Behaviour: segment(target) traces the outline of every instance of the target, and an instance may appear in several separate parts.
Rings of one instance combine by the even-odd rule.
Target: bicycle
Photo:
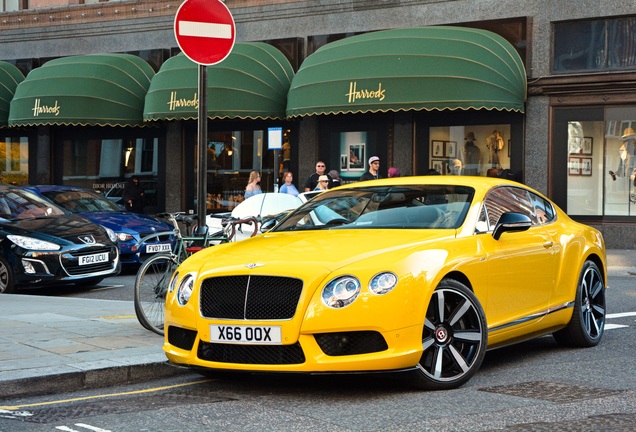
[[[188,216],[182,213],[177,213],[163,213],[157,216],[168,219],[174,227],[173,233],[176,239],[169,253],[160,253],[151,257],[143,262],[137,273],[134,286],[134,304],[136,316],[143,327],[160,335],[164,335],[164,312],[165,298],[169,283],[176,268],[190,255],[204,248],[212,245],[231,242],[236,233],[236,227],[246,223],[254,224],[253,236],[257,234],[258,222],[256,218],[228,219],[222,231],[210,236],[206,229],[203,235],[182,235],[179,223],[185,224],[187,232],[193,232],[196,221],[195,216]],[[152,234],[143,238],[140,243],[149,241],[161,234]]]

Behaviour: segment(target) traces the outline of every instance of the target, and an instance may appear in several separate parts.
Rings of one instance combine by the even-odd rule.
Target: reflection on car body
[[[0,189],[0,293],[9,293],[26,286],[31,287],[65,283],[75,283],[83,285],[94,285],[106,277],[118,274],[120,267],[119,255],[114,232],[108,228],[95,224],[77,215],[71,215],[41,197],[21,188],[2,185]]]
[[[466,383],[478,370],[487,350],[550,333],[562,345],[593,347],[602,339],[605,321],[606,254],[602,236],[598,230],[574,221],[540,193],[521,184],[501,179],[453,176],[395,177],[358,183],[323,192],[287,215],[270,231],[252,239],[207,249],[186,260],[173,275],[166,303],[164,351],[173,364],[214,370],[325,373],[389,372],[411,375],[411,384],[424,389],[450,389]]]

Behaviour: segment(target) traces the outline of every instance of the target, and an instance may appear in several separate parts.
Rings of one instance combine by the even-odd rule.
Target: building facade
[[[636,3],[626,1],[548,0],[526,1],[330,0],[308,1],[262,0],[225,0],[236,21],[237,43],[263,42],[282,52],[292,70],[285,112],[239,112],[228,101],[256,102],[240,95],[218,97],[225,104],[209,116],[207,176],[212,209],[228,209],[240,201],[250,170],[263,173],[262,188],[271,192],[282,171],[290,169],[300,190],[319,159],[340,172],[345,181],[355,181],[366,168],[369,156],[378,155],[382,162],[380,173],[385,176],[389,166],[398,166],[403,175],[425,174],[431,167],[450,175],[457,166],[467,175],[507,174],[547,194],[574,218],[600,228],[609,247],[633,249],[636,245],[636,189],[634,177],[636,113]],[[152,116],[142,103],[141,124],[124,124],[103,113],[99,119],[85,119],[81,112],[62,122],[58,117],[26,119],[39,110],[55,111],[55,103],[37,106],[26,103],[20,115],[18,102],[10,103],[1,131],[4,168],[0,170],[3,182],[76,184],[101,189],[117,186],[134,174],[146,179],[154,197],[146,211],[195,209],[197,120],[188,114]],[[44,94],[31,73],[57,58],[112,53],[137,56],[151,66],[146,92],[162,74],[161,68],[179,52],[174,35],[174,15],[181,1],[134,1],[70,3],[24,1],[5,2],[0,17],[0,61],[16,67],[30,83],[22,85],[12,69],[0,80],[27,97]],[[457,32],[440,38],[416,32],[423,41],[411,44],[410,29],[442,26]],[[439,67],[428,74],[440,78],[432,84],[397,75],[407,70],[424,71],[431,65]],[[411,60],[406,50],[426,46],[430,61]],[[504,46],[510,57],[498,64],[504,53],[491,58],[482,53],[495,51],[494,45]],[[523,76],[504,72],[515,67],[517,58],[521,63]],[[186,106],[193,99],[185,94],[171,101]],[[479,41],[483,30],[498,35],[489,42]],[[326,85],[340,78],[345,90]],[[472,84],[453,80],[459,74],[468,76]],[[452,48],[442,44],[452,39],[462,42]],[[50,83],[59,77],[45,74],[42,80]],[[385,41],[399,37],[398,49]],[[449,57],[461,59],[464,63],[446,63]],[[218,80],[235,80],[224,72]],[[313,76],[319,65],[329,65]],[[103,90],[115,100],[115,91]],[[225,92],[230,85],[216,85]],[[317,90],[304,92],[312,84]]]

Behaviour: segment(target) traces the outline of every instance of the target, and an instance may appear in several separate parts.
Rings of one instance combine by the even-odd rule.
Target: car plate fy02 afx
[[[151,245],[146,245],[146,253],[171,252],[171,245],[169,244],[149,244]]]
[[[211,342],[241,344],[282,344],[282,332],[280,326],[246,326],[210,325],[210,334]]]
[[[85,265],[96,264],[104,262],[107,262],[109,259],[109,254],[105,252],[106,253],[101,253],[89,255],[81,256],[78,257],[79,261],[79,265]]]

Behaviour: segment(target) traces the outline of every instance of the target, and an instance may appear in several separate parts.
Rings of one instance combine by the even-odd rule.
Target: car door
[[[550,234],[537,217],[535,206],[529,191],[520,187],[502,186],[494,189],[486,195],[482,208],[489,230],[481,234],[481,241],[486,254],[488,274],[488,296],[486,308],[490,328],[529,321],[547,310],[555,279],[556,259],[553,241]],[[506,212],[515,212],[524,214],[531,219],[532,225],[528,230],[520,232],[506,232],[497,240],[493,238],[492,232],[500,216]]]

